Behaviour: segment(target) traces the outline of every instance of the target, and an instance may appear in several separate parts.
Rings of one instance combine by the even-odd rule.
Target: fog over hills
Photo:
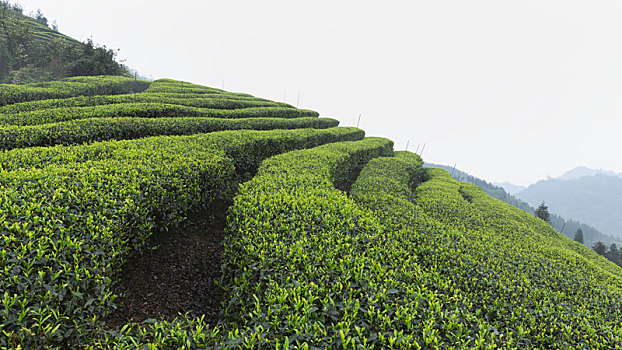
[[[593,169],[582,166],[580,166],[566,172],[557,178],[561,180],[568,180],[577,179],[586,176],[602,175],[615,176],[622,177],[622,173],[618,173],[610,170],[597,169]]]
[[[551,211],[551,206],[548,207],[551,214],[551,224],[555,230],[563,234],[572,239],[576,231],[580,228],[584,234],[584,242],[589,248],[597,241],[601,241],[608,245],[612,243],[620,244],[618,237],[613,237],[596,228],[588,221],[569,215],[564,215]],[[509,192],[502,186],[497,184],[493,184],[455,168],[449,166],[429,163],[425,163],[425,166],[442,168],[448,171],[457,181],[468,182],[474,184],[481,188],[485,193],[533,215],[535,208],[542,202],[540,201],[535,204],[528,203]],[[521,187],[508,183],[503,184],[515,187]]]
[[[502,182],[500,183],[492,183],[496,186],[502,187],[506,192],[512,195],[516,194],[517,193],[527,188],[525,186],[517,185],[507,182]]]
[[[533,206],[537,206],[544,200],[548,206],[550,212],[567,217],[571,217],[589,223],[604,233],[619,237],[622,236],[622,220],[619,215],[622,209],[622,176],[618,173],[612,171],[591,169],[584,167],[579,167],[567,172],[558,178],[551,178],[540,181],[517,193],[516,197],[521,199]]]

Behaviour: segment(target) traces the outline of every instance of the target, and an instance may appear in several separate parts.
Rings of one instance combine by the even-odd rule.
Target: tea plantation
[[[365,136],[359,128],[338,127],[338,121],[281,103],[169,79],[148,82],[121,77],[78,77],[33,85],[0,85],[0,349],[155,349],[200,348],[231,349],[609,349],[622,347],[622,270],[587,248],[559,234],[541,220],[486,195],[475,186],[453,180],[445,170],[424,167],[419,155],[394,149],[390,140]],[[220,243],[218,292],[220,307],[217,321],[183,312],[174,318],[158,317],[118,324],[110,317],[124,305],[116,290],[131,257],[142,255],[155,235],[176,235],[193,213],[225,212],[224,241]],[[204,226],[207,235],[215,228]]]

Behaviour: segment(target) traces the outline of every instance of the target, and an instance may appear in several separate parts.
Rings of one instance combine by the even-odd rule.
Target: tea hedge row
[[[151,137],[135,140],[111,141],[75,146],[33,147],[0,152],[0,170],[11,171],[17,171],[22,168],[43,168],[51,164],[61,165],[67,163],[77,164],[92,161],[102,161],[108,159],[131,159],[136,156],[135,150],[145,148],[155,150],[164,148],[175,147],[183,154],[190,154],[197,146],[199,151],[210,145],[227,152],[227,156],[235,160],[236,170],[240,173],[251,172],[259,166],[254,159],[264,158],[270,155],[272,150],[278,147],[278,143],[273,145],[271,139],[266,139],[266,151],[259,149],[246,150],[234,147],[237,136],[255,132],[262,133],[266,131],[241,131],[219,132],[186,136],[173,136]],[[321,143],[330,142],[331,139],[345,141],[361,139],[365,134],[362,130],[350,127],[338,127],[327,129],[298,129],[291,131],[274,130],[275,134],[281,132],[281,139],[292,138],[293,142],[306,133],[312,134],[321,133],[326,141]],[[186,147],[178,147],[179,142],[187,142]],[[227,141],[226,137],[233,137],[234,141]],[[312,147],[311,144],[299,148]],[[206,145],[196,145],[201,142]]]
[[[275,102],[270,100],[256,97],[252,95],[243,94],[227,92],[219,93],[188,93],[181,91],[176,91],[174,88],[169,91],[165,92],[149,92],[145,91],[140,94],[147,95],[154,95],[166,97],[186,99],[225,99],[247,101],[254,101],[271,102]]]
[[[198,117],[221,118],[285,118],[318,117],[318,113],[314,111],[279,107],[260,107],[228,110],[224,109],[212,109],[191,107],[160,103],[153,104],[147,103],[120,103],[116,104],[87,107],[67,107],[5,115],[0,115],[0,126],[15,125],[23,126],[55,123],[72,120],[94,118],[127,117],[157,118],[162,117]]]
[[[145,93],[168,93],[173,92],[177,93],[194,94],[209,94],[222,93],[217,91],[214,89],[207,89],[204,87],[196,88],[177,86],[158,86],[153,88]]]
[[[160,79],[153,82],[145,92],[146,93],[169,93],[171,92],[189,94],[222,94],[233,95],[243,97],[254,97],[250,94],[228,92],[224,90],[209,87],[176,80],[166,79]]]
[[[343,313],[355,307],[349,294],[358,292],[350,282],[351,274],[359,274],[361,266],[352,251],[363,252],[356,248],[377,233],[374,218],[361,209],[342,192],[334,188],[351,182],[361,168],[369,159],[392,154],[392,142],[385,139],[371,138],[361,141],[327,145],[308,150],[291,152],[265,160],[254,178],[241,186],[232,206],[229,210],[227,234],[225,241],[223,283],[225,294],[231,298],[227,303],[225,313],[230,325],[221,331],[220,346],[229,347],[244,346],[250,348],[278,348],[287,342],[291,345],[306,343],[321,348],[329,348],[342,343],[343,332],[356,332],[349,324],[354,314]],[[191,339],[215,339],[211,336],[193,334]]]
[[[324,289],[343,290],[344,286],[335,284],[323,277],[340,255],[351,248],[351,237],[361,235],[373,225],[373,218],[363,212],[335,186],[346,187],[370,158],[392,154],[392,142],[386,139],[370,138],[361,141],[326,145],[303,151],[294,151],[265,160],[254,179],[242,185],[229,214],[229,234],[226,239],[223,284],[229,298],[226,314],[230,323],[223,326],[209,327],[201,320],[180,320],[143,325],[132,325],[119,332],[107,332],[105,337],[92,346],[120,349],[148,347],[186,348],[288,348],[306,339],[322,348],[334,348],[330,344],[339,344],[341,324],[331,324],[331,320],[339,316],[343,301]],[[305,293],[305,287],[326,294],[324,299]],[[345,271],[333,271],[333,276]],[[331,330],[322,332],[319,326]]]
[[[455,182],[445,170],[427,169],[429,180],[419,185],[413,193],[410,183],[422,178],[416,169],[408,177],[404,162],[406,156],[399,154],[394,158],[373,160],[361,173],[352,190],[352,198],[374,212],[386,229],[383,255],[391,261],[393,280],[392,310],[375,310],[389,317],[402,347],[455,348],[500,348],[605,349],[618,347],[622,340],[622,313],[620,309],[622,280],[618,272],[614,274],[611,265],[588,250],[558,234],[540,220],[486,195],[474,185]],[[420,160],[408,161],[419,166]]]
[[[73,77],[55,81],[22,85],[0,84],[0,106],[22,102],[54,98],[64,98],[82,95],[101,95],[124,94],[143,91],[149,86],[150,82],[123,77],[115,76],[96,76],[94,77]]]
[[[201,90],[205,92],[218,94],[227,92],[224,90],[210,87],[177,80],[165,78],[163,78],[154,81],[147,92],[155,92],[152,90],[156,90],[160,88],[167,88],[188,89],[194,89]]]
[[[154,229],[165,229],[182,221],[186,212],[200,206],[209,205],[214,199],[230,197],[237,172],[252,171],[264,158],[293,149],[312,147],[329,142],[360,139],[363,131],[352,128],[333,128],[324,130],[304,129],[289,131],[230,131],[182,137],[157,137],[132,141],[106,142],[80,146],[17,150],[2,153],[3,169],[0,173],[0,209],[3,233],[0,245],[0,346],[9,347],[21,344],[22,348],[60,347],[74,348],[83,346],[102,331],[101,319],[113,308],[115,298],[110,289],[112,272],[122,263],[124,254],[132,247],[140,246]],[[29,157],[40,152],[39,159]]]
[[[138,94],[108,95],[80,96],[62,99],[52,99],[32,101],[8,105],[0,107],[0,114],[13,114],[21,112],[67,107],[80,107],[122,103],[160,103],[173,104],[193,107],[219,109],[236,109],[256,107],[283,107],[294,108],[288,104],[259,99],[240,98],[235,96],[220,95],[195,97],[189,97],[179,94],[149,94],[142,93]]]
[[[334,164],[317,156],[303,157],[292,152],[265,161],[266,175],[260,170],[255,178],[241,189],[230,211],[231,236],[227,238],[225,276],[227,294],[235,296],[226,310],[230,320],[244,326],[243,330],[229,331],[223,345],[247,348],[271,348],[294,347],[314,349],[377,349],[418,347],[410,333],[419,326],[414,315],[428,305],[419,302],[425,290],[419,278],[421,271],[407,261],[394,260],[400,251],[400,241],[391,241],[391,235],[369,210],[362,208],[344,194],[334,189]],[[410,192],[409,185],[421,180],[421,159],[415,156],[416,164],[403,163],[394,184],[387,186],[396,191]],[[352,188],[353,195],[359,189],[363,171]],[[397,294],[407,287],[408,295]],[[379,155],[392,155],[388,152]]]
[[[290,119],[268,118],[225,119],[219,118],[127,118],[92,118],[49,124],[30,126],[14,126],[0,127],[0,150],[40,146],[67,145],[109,140],[123,140],[162,135],[188,135],[218,131],[247,129],[254,130],[288,129],[311,128],[322,129],[336,127],[340,124],[337,120],[326,118],[294,118]]]
[[[143,92],[146,94],[150,94],[154,93],[159,94],[180,94],[189,97],[206,97],[212,95],[217,95],[229,98],[246,99],[261,100],[268,101],[270,100],[261,99],[249,94],[228,91],[185,82],[168,79],[160,79],[153,82],[148,89]]]

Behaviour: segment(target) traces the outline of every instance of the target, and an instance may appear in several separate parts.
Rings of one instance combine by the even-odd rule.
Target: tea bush
[[[474,185],[456,182],[445,170],[426,169],[423,179],[430,178],[414,188],[421,178],[420,161],[415,155],[398,153],[395,158],[380,158],[370,162],[362,172],[352,190],[353,199],[374,212],[386,229],[385,255],[390,258],[396,269],[393,273],[404,283],[396,289],[391,302],[407,309],[400,313],[414,320],[410,324],[397,322],[400,318],[393,318],[393,327],[399,334],[403,346],[442,348],[591,348],[615,348],[622,340],[620,303],[622,295],[619,271],[588,249],[560,235],[528,214],[487,196]],[[418,297],[413,300],[410,291],[416,285]]]
[[[151,84],[149,88],[144,92],[149,93],[169,93],[171,92],[187,94],[221,94],[252,97],[250,94],[228,92],[220,89],[179,81],[168,79],[158,79]]]
[[[50,99],[25,102],[8,105],[0,107],[0,114],[13,114],[21,112],[68,107],[81,107],[123,103],[160,103],[173,104],[193,107],[217,109],[237,109],[257,107],[279,107],[294,108],[286,103],[275,102],[261,99],[224,95],[221,94],[212,96],[197,95],[189,96],[178,94],[165,93],[161,94],[151,93],[140,93],[138,94],[104,95],[84,96],[80,96],[61,99]]]
[[[224,346],[244,345],[249,348],[258,347],[275,348],[287,342],[291,345],[308,345],[320,348],[332,348],[346,345],[357,332],[367,333],[367,329],[359,329],[357,320],[361,303],[368,297],[375,301],[388,291],[374,288],[377,281],[364,281],[359,278],[375,267],[365,264],[370,255],[382,247],[372,245],[379,233],[376,220],[366,211],[362,210],[341,191],[335,188],[336,183],[353,180],[358,171],[369,159],[392,154],[392,142],[385,139],[369,138],[362,141],[327,145],[304,151],[294,151],[265,160],[253,180],[242,185],[230,211],[225,245],[223,286],[230,299],[225,310],[228,321],[241,328],[226,333]]]
[[[80,107],[65,107],[0,115],[0,126],[14,125],[23,126],[47,124],[73,120],[95,118],[128,117],[156,118],[165,117],[245,118],[287,118],[318,117],[318,113],[313,111],[280,107],[262,107],[238,109],[210,109],[160,103],[155,104],[149,103],[120,103],[107,105]]]
[[[393,152],[391,140],[364,137],[362,129],[336,127],[338,121],[319,117],[317,113],[243,94],[166,79],[151,83],[106,76],[66,79],[59,82],[0,87],[0,189],[0,348],[43,348],[134,349],[159,348],[444,349],[612,349],[622,345],[622,276],[618,267],[583,246],[560,235],[534,217],[485,195],[477,187],[453,180],[445,170],[423,168],[420,156],[407,152]],[[131,249],[139,249],[154,230],[167,230],[182,222],[190,212],[223,199],[234,201],[228,213],[221,285],[226,293],[221,323],[215,326],[183,315],[172,321],[152,320],[111,330],[104,320],[115,306],[111,279]]]
[[[83,95],[99,95],[124,94],[143,91],[151,84],[147,81],[137,80],[125,77],[117,76],[96,76],[92,77],[73,77],[55,81],[22,85],[0,84],[0,106],[27,101],[55,98],[64,98]]]
[[[186,135],[218,131],[247,129],[258,130],[287,129],[314,128],[320,129],[336,127],[340,123],[336,120],[327,118],[294,118],[290,119],[268,118],[225,119],[217,118],[127,118],[91,118],[58,123],[29,126],[14,126],[0,127],[0,150],[39,146],[67,145],[115,139],[116,140],[133,139],[150,136],[165,135]]]
[[[19,344],[24,348],[47,347],[75,347],[96,336],[102,327],[101,320],[113,307],[115,298],[110,289],[112,274],[120,265],[126,252],[133,247],[139,247],[154,229],[165,229],[182,221],[188,211],[201,206],[207,206],[216,199],[232,196],[237,172],[252,171],[264,158],[293,149],[312,147],[325,143],[362,138],[362,131],[352,128],[333,128],[324,130],[229,131],[182,137],[158,137],[129,141],[95,143],[83,146],[20,149],[1,153],[0,189],[0,208],[3,234],[0,243],[0,346],[9,347]]]

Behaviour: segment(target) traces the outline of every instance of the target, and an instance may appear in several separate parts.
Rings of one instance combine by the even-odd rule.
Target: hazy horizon
[[[145,76],[173,78],[243,92],[296,105],[300,94],[299,106],[339,120],[342,126],[353,126],[361,113],[360,127],[370,136],[382,136],[394,140],[396,149],[426,144],[423,157],[426,162],[451,165],[488,181],[528,185],[548,176],[556,177],[579,165],[622,172],[622,158],[614,156],[614,149],[622,149],[622,138],[615,135],[622,125],[620,121],[622,86],[622,24],[618,19],[622,4],[612,1],[542,1],[470,0],[361,2],[221,1],[133,1],[21,0],[26,14],[40,8],[51,24],[55,19],[61,32],[83,41],[90,37],[97,43],[120,51],[119,58]]]

